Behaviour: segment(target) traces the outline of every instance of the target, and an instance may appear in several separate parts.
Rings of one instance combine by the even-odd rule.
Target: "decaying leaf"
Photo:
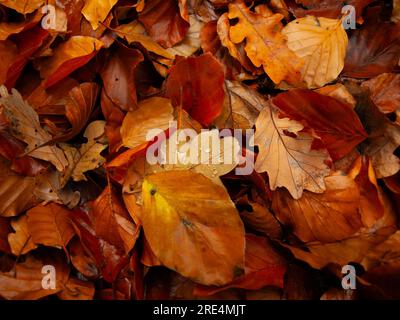
[[[65,144],[61,145],[61,147],[64,151],[68,161],[68,166],[64,174],[63,180],[65,184],[71,176],[74,181],[88,180],[83,173],[93,170],[97,168],[105,162],[105,159],[99,154],[107,147],[107,143],[104,141],[105,127],[105,121],[95,121],[90,124],[85,131],[84,136],[88,141],[78,149]]]
[[[242,43],[246,39],[245,51],[252,62],[256,67],[263,66],[264,70],[273,81],[278,85],[281,81],[285,81],[290,84],[299,84],[300,80],[300,69],[303,64],[302,59],[297,57],[287,46],[286,41],[282,33],[282,26],[281,21],[284,15],[278,14],[274,14],[264,5],[257,6],[254,13],[249,9],[243,1],[236,1],[229,5],[229,10],[228,19],[238,19],[238,23],[230,28],[229,36],[232,42],[236,44]]]
[[[63,152],[56,146],[43,146],[51,142],[52,137],[40,124],[38,115],[32,107],[26,103],[18,92],[14,88],[11,95],[9,95],[5,87],[1,87],[0,97],[0,105],[2,105],[5,110],[5,114],[9,121],[12,133],[15,137],[23,141],[28,145],[26,153],[33,157],[51,162],[59,171],[63,171],[67,163]]]
[[[256,133],[254,138],[255,144],[259,146],[260,150],[255,166],[257,172],[268,172],[271,190],[275,190],[278,187],[284,187],[289,190],[293,198],[298,199],[301,197],[304,189],[318,193],[324,192],[326,188],[325,186],[324,177],[328,175],[330,170],[326,163],[330,158],[328,153],[325,149],[315,150],[312,149],[313,137],[309,134],[302,131],[304,127],[301,123],[287,118],[279,118],[278,112],[273,105],[269,104],[261,111],[256,123]]]

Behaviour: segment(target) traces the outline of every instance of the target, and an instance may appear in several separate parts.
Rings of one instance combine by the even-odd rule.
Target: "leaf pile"
[[[400,2],[353,0],[345,2],[356,7],[356,29],[343,29],[342,1],[321,0],[271,1],[217,0],[78,0],[18,1],[0,0],[0,241],[0,297],[4,299],[85,299],[345,299],[400,298],[400,157]],[[253,146],[227,136],[221,140],[248,160],[254,158],[254,170],[248,175],[236,175],[234,165],[218,162],[196,165],[184,163],[150,164],[145,153],[160,142],[168,151],[175,147],[176,134],[168,128],[172,121],[197,133],[192,142],[178,144],[178,150],[185,150],[225,129],[255,130]],[[342,267],[349,264],[357,266],[357,290],[350,293],[341,288]],[[47,290],[42,287],[42,267],[50,265],[56,269],[56,289]],[[148,131],[157,129],[159,134],[148,140]],[[42,11],[44,5],[51,5],[54,10]],[[217,156],[227,155],[220,149]]]

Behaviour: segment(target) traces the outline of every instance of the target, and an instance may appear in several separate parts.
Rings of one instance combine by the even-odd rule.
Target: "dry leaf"
[[[82,13],[85,17],[90,23],[93,29],[93,30],[97,30],[99,26],[107,17],[109,13],[113,7],[119,0],[104,0],[100,1],[92,0],[85,0],[85,5],[82,10]]]
[[[87,180],[84,173],[88,171],[94,170],[99,167],[105,162],[105,158],[100,155],[103,150],[107,148],[107,144],[104,140],[105,129],[105,121],[96,121],[89,124],[83,136],[87,139],[87,143],[84,144],[78,149],[65,144],[60,145],[64,151],[68,161],[68,166],[64,172],[62,185],[66,184],[70,177],[75,181]]]
[[[325,149],[317,150],[312,150],[313,137],[302,131],[304,127],[299,122],[285,118],[279,118],[277,110],[269,103],[261,112],[256,123],[256,133],[254,139],[255,144],[259,146],[260,150],[255,166],[256,172],[267,172],[269,176],[270,186],[273,191],[278,187],[285,187],[291,194],[293,198],[298,199],[301,197],[304,189],[318,193],[324,192],[326,188],[325,186],[324,177],[328,175],[330,170],[326,163],[329,159],[328,153]]]
[[[32,237],[32,241],[37,244],[59,248],[63,248],[66,252],[66,246],[75,234],[74,230],[70,221],[70,211],[63,207],[53,203],[46,205],[39,205],[27,211],[28,222],[28,229],[29,233]]]
[[[300,83],[300,75],[299,71],[304,62],[299,58],[287,47],[286,41],[281,32],[283,27],[281,21],[284,17],[280,14],[272,14],[266,5],[260,5],[255,8],[255,12],[253,12],[241,1],[236,1],[229,5],[229,12],[228,16],[230,20],[238,19],[238,23],[230,28],[229,36],[233,43],[239,44],[246,40],[245,50],[252,63],[257,67],[263,66],[265,71],[275,84],[279,84],[283,81],[295,85]]]
[[[170,171],[149,176],[143,182],[143,212],[142,221],[145,234],[154,253],[164,265],[197,282],[208,285],[223,285],[231,281],[243,271],[244,257],[244,229],[237,212],[223,187],[215,184],[200,174],[188,171]],[[181,184],[185,188],[180,188]]]
[[[27,215],[24,215],[11,222],[11,225],[15,232],[8,235],[8,240],[12,253],[17,256],[23,255],[37,248],[37,245],[33,242],[32,237],[28,229],[28,219]]]
[[[343,69],[348,42],[347,34],[343,28],[341,20],[331,19],[321,17],[307,16],[307,17],[294,20],[285,27],[282,32],[287,38],[287,43],[288,47],[304,60],[304,65],[301,70],[302,78],[307,84],[307,88],[318,88],[336,79]]]
[[[168,129],[171,121],[173,121],[173,108],[169,99],[159,97],[155,97],[142,101],[139,105],[137,110],[128,112],[123,122],[121,129],[121,134],[124,147],[135,148],[150,141],[145,138],[150,130],[164,130]]]
[[[14,88],[11,95],[8,94],[7,90],[4,86],[0,88],[1,92],[0,105],[2,105],[5,110],[5,114],[11,124],[12,134],[17,138],[23,141],[28,145],[26,153],[33,157],[51,162],[59,171],[63,171],[67,163],[66,159],[62,151],[56,146],[42,146],[52,141],[52,136],[41,127],[38,116],[34,109],[24,101],[19,93]]]

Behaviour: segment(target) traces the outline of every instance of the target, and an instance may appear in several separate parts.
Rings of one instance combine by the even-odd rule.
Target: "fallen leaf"
[[[359,29],[353,31],[349,38],[349,43],[343,73],[344,76],[356,78],[372,78],[384,72],[394,72],[399,70],[398,64],[400,57],[400,26],[392,23],[376,21],[375,20],[367,21],[366,25]],[[379,28],[375,27],[379,23]]]
[[[73,36],[54,49],[54,53],[51,57],[47,58],[41,63],[39,68],[41,76],[44,80],[44,85],[46,88],[50,87],[66,77],[81,66],[89,62],[104,45],[100,40],[87,36]]]
[[[93,0],[85,0],[85,5],[82,10],[82,13],[84,16],[90,23],[93,29],[93,30],[97,30],[99,26],[107,17],[113,7],[119,0],[104,0],[100,2]]]
[[[0,217],[11,217],[16,216],[27,209],[37,204],[37,200],[33,192],[35,188],[35,179],[32,177],[27,177],[16,173],[9,169],[7,162],[0,158],[0,175],[2,178],[0,181]]]
[[[355,111],[351,109],[348,105],[340,102],[333,98],[324,96],[309,90],[296,89],[280,94],[272,99],[273,104],[278,107],[283,114],[293,120],[299,121],[306,126],[311,127],[320,138],[326,147],[333,160],[337,160],[342,158],[368,137],[359,118]]]
[[[150,35],[153,39],[164,47],[169,48],[183,40],[189,28],[189,23],[181,16],[177,1],[171,0],[147,0],[143,10],[139,14],[139,21],[143,24]]]
[[[286,25],[282,32],[287,38],[287,46],[299,57],[304,60],[304,65],[301,70],[302,80],[306,82],[308,88],[318,88],[336,79],[343,69],[348,41],[347,34],[343,28],[341,20],[331,19],[320,17],[309,16],[297,19]]]
[[[230,28],[229,37],[234,44],[239,44],[246,40],[245,50],[252,63],[257,67],[263,66],[264,70],[276,85],[283,81],[295,85],[300,83],[300,71],[303,61],[294,54],[288,47],[285,39],[282,33],[282,26],[281,21],[284,15],[278,14],[272,14],[270,10],[264,5],[260,5],[255,8],[255,12],[251,11],[242,0],[230,4],[228,18],[231,20],[238,19],[238,23]]]
[[[69,271],[68,265],[58,256],[44,259],[37,259],[32,256],[28,256],[24,262],[20,262],[16,264],[15,269],[8,272],[0,272],[0,279],[1,284],[0,289],[0,296],[8,300],[35,300],[55,294],[63,289],[64,285],[68,279]],[[51,265],[55,267],[56,273],[56,284],[55,289],[45,289],[42,284],[44,274],[41,272],[44,265]]]
[[[5,113],[10,122],[12,133],[15,137],[27,143],[28,145],[26,153],[33,157],[47,161],[50,161],[59,171],[63,171],[67,163],[63,152],[56,146],[43,146],[52,140],[52,136],[41,127],[38,116],[34,109],[24,101],[18,91],[14,89],[12,91],[12,95],[8,94],[7,90],[4,86],[0,88],[0,104],[5,109]]]
[[[146,143],[150,142],[147,138],[150,130],[168,130],[171,121],[173,121],[173,108],[170,100],[165,98],[157,97],[147,99],[139,103],[137,110],[128,112],[123,122],[121,129],[121,133],[123,145],[132,149]],[[150,139],[154,139],[153,135]]]
[[[279,118],[278,112],[273,105],[268,104],[261,112],[256,122],[256,133],[254,139],[254,143],[259,146],[260,151],[256,161],[255,168],[257,172],[267,172],[269,176],[270,188],[275,191],[277,187],[286,187],[294,199],[298,199],[301,197],[304,189],[317,193],[321,193],[325,191],[325,186],[324,177],[328,175],[330,170],[326,163],[329,159],[328,153],[325,149],[315,150],[312,149],[313,137],[307,133],[301,132],[304,128],[302,124],[296,121],[285,118]]]
[[[103,150],[107,148],[107,144],[104,140],[104,135],[105,121],[95,121],[90,124],[85,131],[84,136],[88,141],[78,149],[70,146],[66,144],[62,144],[61,147],[63,149],[68,161],[68,166],[63,175],[63,181],[62,185],[65,185],[71,176],[74,181],[88,180],[83,173],[94,170],[102,165],[106,159],[100,155]]]
[[[28,222],[27,220],[29,233],[32,237],[32,240],[35,244],[39,244],[58,248],[62,248],[66,251],[66,246],[75,234],[74,230],[70,221],[70,211],[62,206],[52,203],[45,206],[41,205],[37,206],[27,211]]]
[[[149,51],[158,55],[164,57],[168,59],[173,59],[174,55],[165,49],[151,38],[147,33],[145,29],[142,24],[138,21],[134,21],[128,24],[121,25],[115,29],[115,32],[121,37],[126,39],[129,43],[139,43],[145,48]]]
[[[198,57],[192,57],[181,59],[172,67],[166,83],[166,96],[170,98],[174,106],[181,106],[188,112],[191,117],[203,125],[207,126],[212,123],[214,119],[220,115],[224,99],[224,71],[222,66],[219,61],[210,54],[204,54]]]
[[[1,0],[0,3],[1,4],[12,9],[13,9],[22,14],[26,14],[31,13],[43,6],[45,4],[45,0],[18,0],[20,1],[12,0]]]
[[[267,239],[249,234],[246,234],[246,241],[245,266],[245,274],[231,282],[231,283],[221,287],[209,287],[198,285],[195,287],[194,294],[200,296],[209,296],[231,288],[238,288],[250,290],[255,290],[263,288],[267,286],[273,286],[283,288],[284,281],[284,277],[286,270],[286,263],[283,257],[278,254]]]
[[[139,235],[139,228],[132,222],[128,213],[123,204],[111,187],[109,185],[98,198],[94,202],[92,207],[93,223],[94,230],[97,236],[117,247],[122,247],[127,255],[131,251]]]
[[[143,183],[143,212],[142,221],[145,234],[153,251],[163,264],[189,278],[206,285],[223,285],[231,281],[240,274],[244,263],[244,230],[238,214],[224,188],[213,183],[202,175],[197,173],[182,171],[171,171],[148,176]],[[184,185],[183,189],[177,186]]]
[[[326,243],[339,241],[348,238],[360,230],[363,225],[359,211],[360,193],[358,186],[351,177],[339,175],[333,175],[325,178],[326,191],[321,194],[316,194],[309,192],[304,192],[302,198],[294,200],[286,190],[281,190],[274,192],[273,199],[273,209],[277,218],[282,224],[291,229],[296,236],[302,241],[306,243],[315,241]]]
[[[371,98],[374,103],[382,113],[387,114],[391,113],[395,113],[397,118],[397,122],[400,126],[400,75],[391,73],[383,73],[383,74],[362,83],[362,87],[368,88],[371,94]]]
[[[8,235],[8,241],[10,245],[11,250],[14,255],[18,256],[26,254],[32,250],[36,249],[37,245],[33,242],[32,237],[28,229],[28,219],[27,215],[24,215],[11,222],[11,225],[15,232]]]

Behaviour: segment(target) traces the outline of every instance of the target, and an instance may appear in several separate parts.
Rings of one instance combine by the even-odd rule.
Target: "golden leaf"
[[[291,22],[284,28],[282,32],[287,38],[287,44],[289,48],[297,54],[297,56],[303,59],[305,63],[301,70],[302,78],[307,84],[308,88],[312,88],[321,87],[337,78],[344,66],[344,61],[348,43],[348,38],[340,20],[332,19],[321,17],[309,16],[297,19]]]
[[[84,8],[82,9],[82,13],[84,16],[90,23],[93,29],[93,30],[97,30],[99,26],[107,17],[113,7],[119,0],[100,0],[102,1],[94,0],[86,0]]]
[[[128,24],[121,25],[115,29],[116,34],[125,39],[130,43],[138,42],[147,50],[165,58],[170,59],[174,59],[174,54],[165,49],[151,38],[147,33],[143,26],[140,22],[136,20]]]
[[[32,238],[28,230],[28,226],[27,215],[23,215],[10,223],[15,232],[8,235],[8,241],[10,245],[12,253],[17,256],[23,255],[37,248],[37,246],[32,240]]]
[[[51,203],[45,206],[40,205],[28,210],[27,214],[28,220],[28,229],[34,243],[58,248],[64,248],[66,251],[66,246],[75,234],[73,227],[69,219],[70,211],[64,207],[54,203]]]
[[[148,176],[143,183],[143,212],[142,221],[145,234],[152,250],[159,260],[166,266],[199,283],[207,285],[223,285],[230,282],[244,270],[244,253],[245,241],[243,224],[225,188],[213,183],[201,174],[189,171],[169,171]]]

